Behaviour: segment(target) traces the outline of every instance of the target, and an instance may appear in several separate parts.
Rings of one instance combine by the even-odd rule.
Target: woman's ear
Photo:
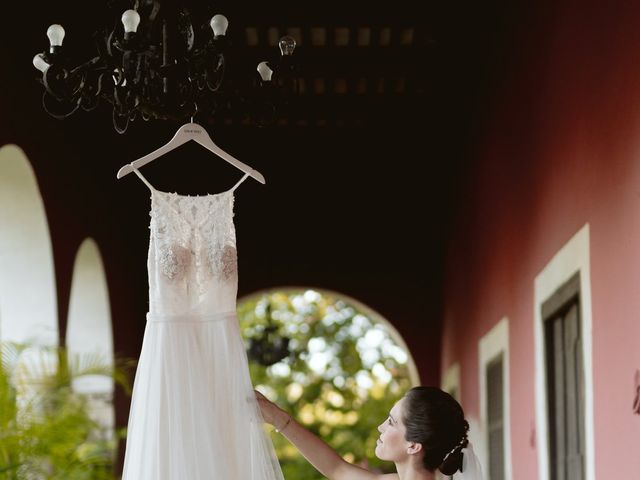
[[[417,442],[410,442],[408,447],[407,448],[407,454],[412,455],[414,455],[422,451],[422,444]]]

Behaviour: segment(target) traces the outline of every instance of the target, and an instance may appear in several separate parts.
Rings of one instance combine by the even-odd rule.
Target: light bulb
[[[43,73],[48,69],[50,65],[45,61],[42,54],[36,54],[33,59],[33,63],[34,67]]]
[[[210,22],[210,25],[213,31],[215,37],[220,36],[224,36],[228,27],[228,20],[224,15],[218,14],[213,16]]]
[[[124,27],[125,33],[132,33],[137,31],[140,21],[140,16],[136,10],[130,9],[125,11],[122,15],[121,20]]]
[[[296,46],[296,40],[292,37],[287,35],[281,38],[279,42],[279,47],[283,56],[287,56],[292,55],[294,51]]]
[[[65,35],[65,30],[60,24],[54,24],[49,27],[47,31],[47,35],[49,39],[51,47],[57,46],[61,46]]]
[[[258,63],[257,70],[261,77],[263,82],[271,81],[272,79],[273,70],[271,69],[266,61],[265,61]]]

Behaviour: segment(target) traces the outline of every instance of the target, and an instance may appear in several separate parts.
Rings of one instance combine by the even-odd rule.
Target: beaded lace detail
[[[202,288],[211,277],[223,282],[233,279],[237,274],[237,260],[235,234],[233,223],[233,191],[203,196],[186,196],[156,190],[152,194],[152,203],[150,228],[156,249],[157,266],[168,281],[193,280]]]

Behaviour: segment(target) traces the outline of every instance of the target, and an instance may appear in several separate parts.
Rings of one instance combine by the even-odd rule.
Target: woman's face
[[[377,427],[380,434],[375,451],[376,456],[382,460],[399,462],[406,458],[408,454],[407,450],[410,444],[405,438],[405,427],[402,421],[402,408],[403,398],[394,405],[385,421]]]

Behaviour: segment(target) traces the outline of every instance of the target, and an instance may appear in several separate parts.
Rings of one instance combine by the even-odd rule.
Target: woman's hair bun
[[[442,462],[438,468],[444,475],[454,475],[457,471],[462,471],[463,461],[463,449],[467,447],[468,443],[468,438],[467,433],[469,429],[469,424],[465,419],[464,424],[464,435],[460,442],[450,451],[446,454]]]
[[[462,469],[463,455],[462,448],[457,448],[449,454],[443,462],[438,468],[444,475],[453,475],[457,472]]]

